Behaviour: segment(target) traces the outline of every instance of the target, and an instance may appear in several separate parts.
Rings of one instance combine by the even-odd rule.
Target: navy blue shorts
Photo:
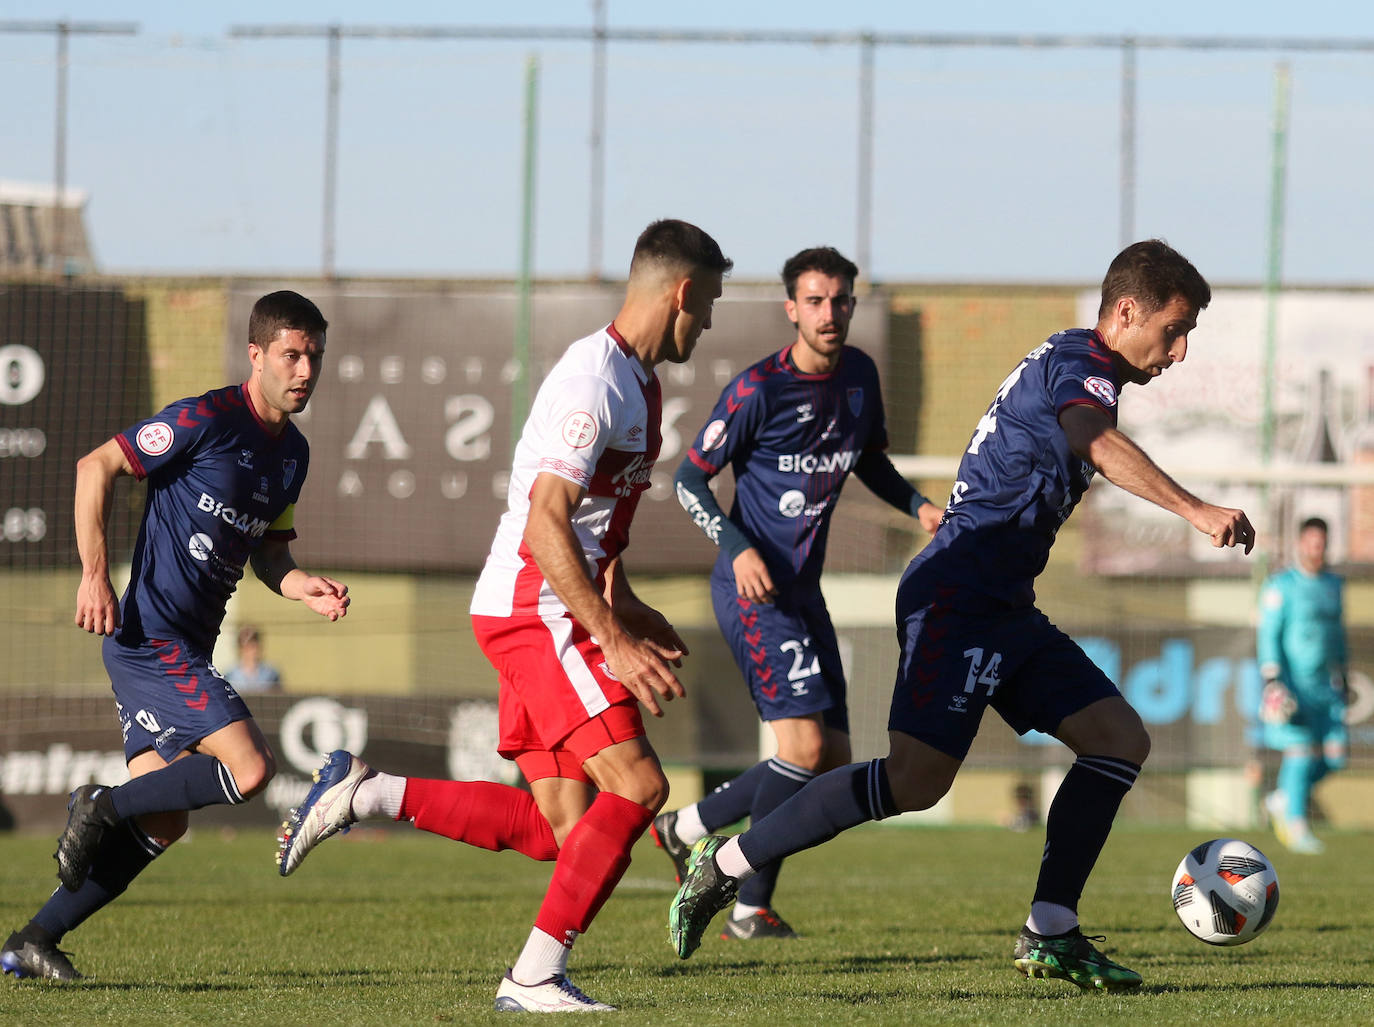
[[[906,733],[958,760],[965,759],[986,708],[990,706],[1020,735],[1034,729],[1053,735],[1065,718],[1104,698],[1121,695],[1113,683],[1066,634],[1034,607],[988,615],[958,612],[939,601],[911,613],[902,628],[903,648],[889,720],[889,729]]]
[[[845,679],[835,632],[820,590],[779,596],[773,604],[756,604],[736,594],[733,580],[728,582],[712,579],[712,600],[718,624],[747,683],[763,722],[821,714],[825,726],[847,733],[849,728]]]
[[[127,646],[107,636],[101,651],[115,693],[127,760],[150,748],[168,762],[213,732],[239,720],[251,719],[251,712],[232,686],[217,673],[207,655],[190,649],[183,642],[150,640],[139,646]]]

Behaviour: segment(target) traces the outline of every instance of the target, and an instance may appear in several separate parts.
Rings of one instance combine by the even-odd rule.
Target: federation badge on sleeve
[[[701,452],[706,453],[715,449],[723,443],[726,437],[726,422],[719,418],[709,423],[702,432]]]
[[[594,442],[598,433],[598,426],[591,414],[585,411],[575,411],[566,418],[562,426],[561,435],[564,442],[570,447],[576,449],[585,448]]]
[[[144,425],[136,434],[136,443],[139,449],[148,456],[160,456],[170,449],[174,441],[174,432],[171,426],[165,422],[155,421]]]
[[[1117,394],[1115,385],[1110,381],[1104,378],[1096,376],[1090,376],[1084,380],[1085,391],[1104,406],[1110,407],[1115,405],[1117,401]]]

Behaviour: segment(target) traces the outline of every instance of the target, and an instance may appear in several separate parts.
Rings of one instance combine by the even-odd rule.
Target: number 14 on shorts
[[[985,685],[987,689],[987,696],[991,698],[1000,682],[999,672],[1002,655],[998,652],[992,652],[984,663],[985,651],[982,647],[971,647],[962,653],[970,662],[964,689],[965,693],[972,694],[978,685]]]

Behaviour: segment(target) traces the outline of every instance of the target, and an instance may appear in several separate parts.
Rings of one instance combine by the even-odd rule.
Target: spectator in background
[[[1293,852],[1315,854],[1324,851],[1323,843],[1311,833],[1307,814],[1314,785],[1331,772],[1345,766],[1348,754],[1348,736],[1343,713],[1348,700],[1346,636],[1343,621],[1343,579],[1326,568],[1328,524],[1317,516],[1304,521],[1299,528],[1296,564],[1268,578],[1261,592],[1257,655],[1264,683],[1260,713],[1263,745],[1282,754],[1276,789],[1265,797],[1264,808],[1280,841]]]
[[[252,692],[279,692],[283,686],[278,668],[262,660],[262,643],[259,630],[255,625],[245,624],[239,630],[237,638],[238,652],[238,663],[225,673],[225,677],[239,693]]]

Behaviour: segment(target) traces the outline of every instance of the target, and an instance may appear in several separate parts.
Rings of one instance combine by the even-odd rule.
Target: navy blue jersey
[[[244,386],[231,386],[175,402],[153,416],[114,436],[138,479],[148,482],[146,505],[133,556],[130,582],[121,604],[122,626],[117,637],[123,645],[137,645],[149,639],[183,639],[202,651],[210,651],[219,632],[228,600],[242,576],[250,554],[267,535],[287,542],[295,536],[291,518],[308,468],[308,443],[291,422],[275,437],[254,411]]]
[[[886,449],[887,439],[878,371],[872,359],[860,350],[846,346],[834,371],[814,376],[800,372],[787,360],[790,346],[748,367],[726,387],[686,458],[711,477],[730,464],[735,478],[735,496],[728,516],[760,552],[778,589],[819,584],[829,524],[844,482],[864,451]],[[721,549],[715,572],[733,578],[730,554]]]
[[[974,611],[1033,605],[1035,577],[1043,570],[1057,532],[1086,491],[1096,469],[1072,452],[1058,419],[1061,411],[1074,404],[1089,404],[1104,411],[1115,425],[1119,385],[1109,348],[1094,330],[1071,330],[1057,334],[1028,354],[1004,381],[979,423],[961,460],[942,524],[931,542],[909,565],[898,588],[898,622],[913,610],[932,601],[940,590],[952,604]]]

